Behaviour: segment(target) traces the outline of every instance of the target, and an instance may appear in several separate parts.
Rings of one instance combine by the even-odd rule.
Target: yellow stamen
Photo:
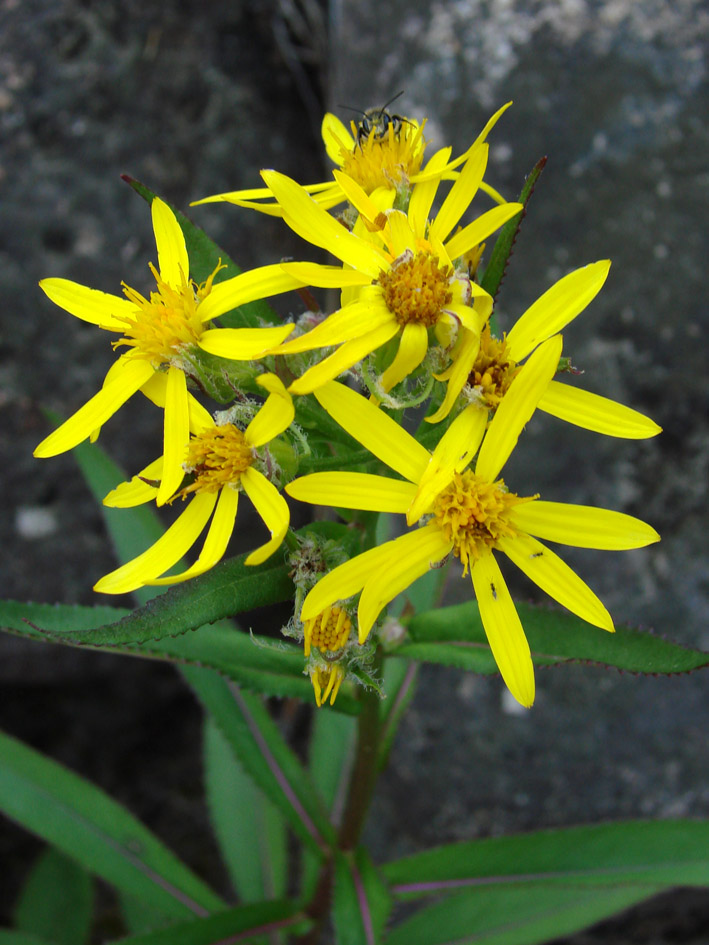
[[[197,312],[200,302],[210,293],[215,275],[224,267],[220,262],[205,282],[199,286],[185,274],[181,272],[181,284],[176,286],[165,283],[153,265],[149,264],[157,285],[157,291],[151,292],[148,301],[139,292],[123,283],[124,294],[136,307],[135,315],[121,319],[125,324],[125,336],[112,344],[114,348],[123,345],[134,348],[131,356],[148,360],[157,369],[160,365],[170,363],[182,348],[196,344],[206,328]]]
[[[418,126],[411,122],[403,122],[399,132],[395,132],[394,123],[390,121],[386,134],[377,133],[376,128],[372,128],[368,138],[355,145],[354,149],[341,142],[342,171],[356,181],[369,194],[380,187],[402,189],[406,188],[412,176],[419,172],[426,144],[423,134],[425,122]],[[353,121],[352,126],[353,137],[357,140],[357,127]]]
[[[466,383],[472,388],[489,409],[496,409],[521,367],[507,355],[507,344],[505,338],[501,340],[493,337],[487,324],[480,335],[480,347],[475,363]]]
[[[464,575],[468,572],[470,560],[476,561],[489,552],[500,538],[514,538],[518,533],[508,520],[508,512],[515,505],[532,501],[537,497],[521,497],[508,491],[502,479],[492,484],[483,480],[470,470],[455,474],[452,482],[439,494],[434,503],[433,513],[447,540],[453,542],[453,551],[460,559],[464,567]]]
[[[228,485],[239,485],[241,475],[254,461],[253,451],[246,442],[244,433],[231,423],[206,429],[190,440],[187,458],[184,464],[185,471],[196,474],[195,481],[180,491],[178,495],[184,497],[190,493],[213,493]]]
[[[317,616],[305,622],[304,653],[306,657],[310,654],[311,645],[326,653],[336,653],[344,647],[350,635],[352,624],[345,610],[337,606],[327,608]]]
[[[407,252],[386,271],[381,272],[378,281],[383,289],[385,303],[401,326],[412,322],[424,324],[429,327],[436,323],[444,307],[450,303],[453,297],[450,285],[454,273],[450,266],[439,267],[438,257],[427,252],[420,252],[415,255]]]

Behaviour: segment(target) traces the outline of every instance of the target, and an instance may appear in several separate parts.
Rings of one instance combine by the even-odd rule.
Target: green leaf
[[[671,674],[688,672],[709,665],[709,654],[673,643],[651,633],[620,625],[613,634],[599,629],[568,613],[530,604],[518,603],[517,607],[536,665],[556,665],[577,662],[586,662],[638,673]],[[488,645],[476,602],[471,602],[418,614],[408,621],[409,639],[394,651],[394,655],[417,660],[444,664],[484,674],[496,673],[496,667]]]
[[[53,941],[39,937],[33,934],[12,929],[0,929],[0,945],[57,945]]]
[[[446,845],[386,864],[381,871],[397,896],[406,897],[429,895],[459,889],[462,885],[485,886],[536,883],[577,887],[646,882],[651,885],[709,885],[709,821],[632,821],[550,830]]]
[[[215,277],[214,284],[236,276],[242,271],[221,248],[208,237],[205,232],[171,204],[168,203],[176,217],[184,235],[190,264],[190,275],[199,285],[208,278],[220,262],[225,266]],[[220,321],[227,327],[259,327],[264,323],[280,323],[281,319],[265,300],[256,300],[239,307],[227,315],[220,317]],[[156,195],[153,191],[136,180],[124,174],[123,179],[141,196],[150,204]]]
[[[118,897],[120,903],[121,913],[126,928],[130,933],[135,934],[158,929],[170,924],[170,920],[165,918],[164,914],[153,908],[146,902],[126,894],[119,890]]]
[[[42,853],[33,868],[25,884],[15,909],[14,923],[18,930],[35,934],[61,945],[82,945],[88,938],[92,918],[93,894],[91,878],[81,866],[55,849],[49,848]]]
[[[222,901],[143,825],[124,808],[96,787],[65,768],[4,733],[0,733],[0,807],[9,817],[47,841],[94,873],[125,892],[147,901],[167,915],[181,918],[192,915],[205,915],[224,906]]]
[[[386,939],[386,945],[532,945],[575,932],[653,895],[663,887],[633,885],[603,889],[566,889],[558,887],[531,886],[508,889],[477,889],[449,897],[419,912],[395,928]]]
[[[324,855],[334,841],[334,832],[326,814],[323,810],[313,783],[296,755],[289,747],[258,696],[241,690],[234,684],[198,667],[183,667],[182,673],[214,720],[244,769],[281,813],[296,834],[316,852]]]
[[[383,941],[383,933],[392,905],[392,900],[388,890],[380,878],[366,851],[360,847],[355,854],[338,852],[335,859],[333,918],[337,945],[376,945]]]
[[[280,814],[246,775],[236,759],[231,746],[209,715],[205,720],[204,735],[204,758],[206,794],[214,830],[234,887],[243,903],[285,896],[286,889],[287,867],[286,834],[283,820]]]
[[[381,705],[382,725],[379,747],[379,769],[382,770],[386,765],[399,724],[415,693],[419,667],[409,660],[387,659],[384,663],[384,690],[387,694],[387,698]]]
[[[354,758],[357,729],[354,719],[339,715],[329,707],[314,713],[309,748],[308,767],[312,780],[335,827],[339,826],[346,798],[349,776]],[[312,854],[308,848],[304,848],[301,887],[305,898],[313,894],[320,866],[320,859]]]
[[[114,945],[226,945],[248,943],[282,929],[289,929],[295,933],[307,930],[308,924],[298,905],[290,901],[282,900],[241,906],[201,919],[183,922],[162,929],[130,936],[115,941]]]
[[[547,158],[543,157],[537,163],[527,177],[519,198],[518,202],[523,204],[524,209],[506,223],[501,230],[496,241],[488,264],[480,281],[481,286],[495,299],[502,281],[523,219],[526,214],[526,209],[537,182],[544,168]]]

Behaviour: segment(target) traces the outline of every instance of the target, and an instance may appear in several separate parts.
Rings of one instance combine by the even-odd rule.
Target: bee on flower
[[[521,496],[510,491],[499,475],[558,366],[562,340],[558,334],[537,347],[512,382],[487,429],[487,413],[471,404],[457,416],[431,453],[372,402],[335,381],[316,390],[315,396],[326,411],[351,435],[402,478],[393,478],[357,472],[321,472],[298,478],[285,487],[288,494],[301,501],[342,508],[405,514],[410,532],[364,552],[326,574],[306,596],[300,617],[305,621],[361,592],[357,611],[360,642],[366,639],[384,607],[424,573],[452,554],[461,560],[464,576],[469,572],[490,647],[508,689],[525,708],[533,705],[535,689],[532,659],[522,625],[494,554],[503,553],[544,591],[573,613],[592,624],[611,632],[615,629],[607,609],[582,579],[540,539],[581,547],[616,550],[642,547],[660,539],[654,528],[624,513],[540,500],[538,496]]]
[[[209,570],[223,557],[234,527],[240,493],[244,492],[251,501],[271,534],[271,539],[246,557],[246,565],[260,565],[280,547],[288,529],[290,518],[288,506],[273,481],[279,478],[277,464],[267,447],[290,426],[294,416],[292,400],[281,381],[274,374],[263,374],[255,380],[270,396],[243,431],[233,418],[233,411],[223,411],[214,418],[202,407],[195,408],[190,424],[192,436],[183,445],[183,461],[174,477],[180,486],[186,473],[189,481],[171,497],[171,501],[189,499],[187,506],[159,540],[142,554],[100,579],[94,587],[96,591],[114,594],[125,593],[144,585],[180,583]],[[160,493],[156,483],[167,475],[167,459],[163,455],[129,482],[122,483],[104,499],[104,504],[113,507],[132,507],[150,501]],[[193,565],[179,574],[164,576],[196,542],[211,517],[211,522],[201,553]]]
[[[187,380],[195,354],[200,350],[220,357],[241,360],[254,360],[293,331],[291,324],[260,328],[213,328],[209,323],[240,305],[299,287],[303,284],[276,265],[267,266],[215,283],[221,263],[200,286],[189,277],[190,266],[184,236],[174,213],[167,204],[155,196],[150,207],[157,248],[158,268],[149,264],[157,286],[148,299],[124,283],[123,298],[59,278],[44,279],[39,285],[50,299],[71,314],[119,336],[111,345],[126,348],[109,370],[100,391],[63,424],[40,443],[33,454],[38,457],[50,457],[69,450],[89,437],[95,438],[101,426],[138,390],[164,406],[164,440],[165,472],[157,496],[158,505],[166,502],[182,479],[181,452],[188,435],[190,414],[196,402],[188,393]]]

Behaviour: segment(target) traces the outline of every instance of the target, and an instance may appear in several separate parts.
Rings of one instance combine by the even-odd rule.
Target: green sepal
[[[174,213],[183,233],[190,263],[190,275],[198,285],[203,283],[214,271],[220,261],[225,268],[221,269],[214,279],[215,285],[229,278],[239,275],[242,271],[230,257],[215,243],[207,236],[205,232],[168,201],[164,201]],[[245,304],[220,317],[221,323],[226,327],[234,328],[247,327],[260,327],[264,324],[280,324],[282,320],[265,300],[257,300]],[[128,175],[122,175],[123,179],[150,205],[156,194],[151,189]]]
[[[583,662],[644,674],[671,674],[688,672],[709,666],[709,654],[668,641],[651,633],[626,626],[617,626],[614,634],[592,626],[574,615],[537,605],[516,603],[535,665],[556,665]],[[408,627],[408,635],[402,644],[392,649],[391,654],[415,660],[443,664],[482,674],[491,674],[497,671],[485,634],[476,601],[422,613],[401,621]]]

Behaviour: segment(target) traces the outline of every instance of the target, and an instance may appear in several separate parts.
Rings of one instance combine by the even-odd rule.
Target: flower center
[[[426,143],[422,133],[425,122],[420,126],[409,122],[402,122],[398,129],[391,120],[384,132],[374,126],[365,140],[360,134],[360,141],[352,150],[341,143],[342,171],[356,181],[369,195],[379,187],[402,189],[407,186],[411,177],[419,172]],[[357,127],[353,121],[352,131],[355,141],[358,136]]]
[[[348,640],[352,626],[351,621],[345,610],[337,606],[324,609],[319,615],[305,622],[304,655],[309,657],[311,645],[328,654],[336,653],[344,647]]]
[[[450,303],[453,297],[450,285],[450,281],[454,274],[450,266],[439,267],[438,257],[427,252],[420,252],[415,255],[408,251],[393,263],[389,271],[382,271],[377,281],[382,288],[385,303],[401,326],[414,322],[430,327],[436,323],[443,308]]]
[[[520,497],[508,491],[502,479],[492,484],[483,480],[470,470],[456,473],[452,482],[439,494],[434,503],[433,512],[436,521],[443,531],[446,539],[453,542],[453,550],[464,565],[464,575],[468,572],[470,560],[476,561],[494,547],[500,538],[517,536],[517,531],[508,520],[509,510],[516,504],[532,501],[537,497]]]
[[[191,346],[197,343],[205,327],[198,313],[199,304],[211,291],[213,279],[222,266],[221,262],[201,287],[181,273],[182,282],[179,287],[165,283],[153,265],[149,264],[157,285],[157,291],[151,292],[149,300],[144,298],[139,292],[123,283],[123,293],[136,307],[135,315],[120,319],[125,323],[124,336],[112,344],[114,348],[123,345],[133,348],[132,356],[150,361],[156,367],[171,362],[183,347]]]
[[[507,354],[507,344],[505,338],[501,340],[493,337],[487,324],[480,336],[480,348],[474,365],[467,379],[467,385],[472,388],[488,409],[496,409],[520,368]]]
[[[177,493],[183,497],[190,493],[213,493],[228,485],[238,485],[241,475],[254,461],[253,451],[246,442],[244,433],[231,423],[206,429],[190,440],[187,457],[184,464],[185,471],[195,474],[195,481]]]

